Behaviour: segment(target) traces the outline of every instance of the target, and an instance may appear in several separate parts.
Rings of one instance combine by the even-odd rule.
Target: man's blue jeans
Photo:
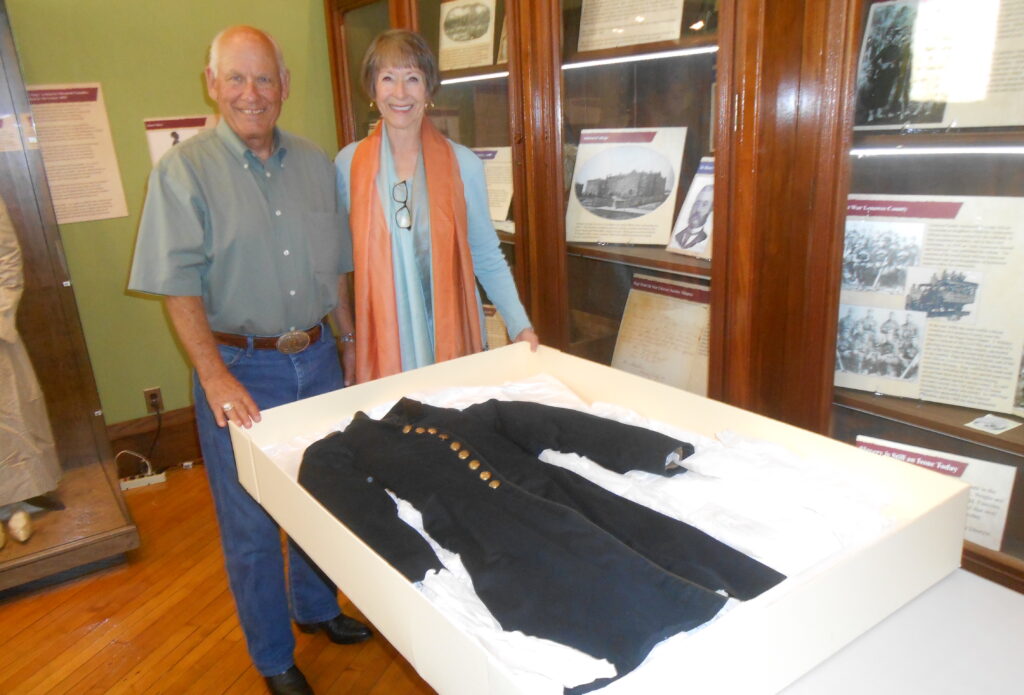
[[[314,623],[329,620],[340,614],[335,586],[288,541],[288,578],[286,582],[279,530],[276,523],[239,483],[228,429],[218,427],[197,376],[193,374],[195,408],[199,440],[215,504],[229,581],[251,657],[257,669],[265,676],[282,673],[294,664],[294,642],[289,613],[297,622]],[[220,354],[232,374],[246,387],[261,410],[341,388],[343,384],[337,349],[329,327],[324,323],[322,338],[301,353],[287,355],[274,350],[255,350],[250,346],[246,349],[219,345]]]

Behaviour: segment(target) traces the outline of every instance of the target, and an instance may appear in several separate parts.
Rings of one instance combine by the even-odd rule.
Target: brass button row
[[[420,426],[415,427],[408,424],[402,428],[403,433],[429,434],[437,437],[443,441],[449,439],[449,435],[444,433],[440,433],[436,428],[432,427],[427,428]],[[464,448],[461,442],[453,441],[449,444],[449,448],[457,455],[458,459],[463,460],[470,458],[471,454],[469,450]],[[489,471],[484,470],[479,472],[479,478],[483,481],[488,482],[488,486],[492,489],[497,489],[502,483],[498,480],[491,480],[493,474]],[[480,468],[481,464],[479,460],[475,459],[470,459],[467,464],[469,470],[476,471]]]

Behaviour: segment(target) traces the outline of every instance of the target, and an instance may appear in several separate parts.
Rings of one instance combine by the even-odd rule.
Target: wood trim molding
[[[4,565],[0,575],[0,592],[23,584],[80,568],[85,571],[94,566],[99,567],[119,560],[124,553],[139,547],[139,536],[135,525],[125,525],[103,533],[77,539],[70,542],[27,557],[22,561]]]
[[[419,21],[418,8],[416,0],[389,0],[389,17],[391,26],[397,28],[402,28],[417,32],[419,31]]]
[[[358,70],[358,66],[350,66],[345,57],[348,53],[348,42],[345,29],[345,13],[360,7],[371,4],[378,0],[325,0],[332,76],[332,89],[334,93],[336,128],[339,148],[357,139],[355,112],[353,105],[354,94],[349,87],[352,83],[352,69]]]
[[[350,83],[347,64],[343,57],[345,53],[345,46],[342,3],[337,0],[325,0],[324,7],[335,115],[337,144],[339,148],[353,139],[355,130],[350,91],[345,86]]]
[[[155,415],[147,415],[147,416],[109,425],[106,427],[107,437],[110,441],[136,436],[152,434],[157,428],[157,419]],[[194,406],[188,406],[183,408],[168,411],[162,414],[162,428],[169,428],[181,426],[191,426],[195,424]]]
[[[358,66],[349,66],[345,58],[347,54],[347,42],[345,30],[345,15],[348,11],[380,1],[378,0],[324,0],[324,10],[326,23],[336,125],[336,136],[339,149],[357,138],[353,104],[353,95],[348,85],[352,84],[351,69],[358,69]],[[418,31],[418,16],[416,0],[387,0],[390,26]]]
[[[514,167],[514,209],[517,231],[517,280],[526,292],[525,303],[537,333],[544,344],[565,350],[569,343],[568,293],[563,195],[564,181],[560,132],[562,128],[561,33],[561,4],[556,2],[531,2],[527,0],[508,0],[510,67],[510,89]]]
[[[763,10],[763,5],[757,5],[742,13],[738,12],[737,1],[721,3],[719,20],[719,45],[730,49],[720,49],[718,56],[717,92],[720,105],[716,112],[714,219],[719,230],[729,230],[729,236],[751,226],[744,218],[751,211],[734,203],[738,193],[730,184],[742,169],[752,167],[743,158],[755,150],[752,146],[744,147],[743,139],[756,131],[750,121],[755,111],[745,105],[756,96],[752,86],[756,84],[759,65],[756,55],[745,55],[744,50],[749,50],[750,36],[756,34],[746,27],[748,23],[760,25],[760,19],[752,13]],[[713,238],[711,325],[708,396],[739,405],[751,399],[743,389],[747,382],[734,378],[730,365],[750,364],[751,340],[747,334],[728,330],[730,321],[742,326],[749,325],[749,318],[742,315],[748,303],[740,300],[750,294],[739,284],[742,278],[729,282],[732,267],[749,265],[741,259],[745,246],[727,243],[726,235],[720,233]],[[739,44],[740,35],[747,41]]]
[[[965,541],[962,559],[963,568],[973,573],[995,582],[1020,593],[1024,593],[1024,560],[1010,556],[1005,553],[990,550],[979,545]]]
[[[719,88],[725,103],[720,111],[716,163],[716,228],[722,219],[725,234],[716,235],[712,273],[712,336],[709,395],[726,402],[819,432],[828,432],[832,390],[834,340],[849,150],[852,130],[849,103],[853,89],[858,0],[770,0],[747,0],[723,5],[721,20],[722,46],[730,47],[720,55]]]

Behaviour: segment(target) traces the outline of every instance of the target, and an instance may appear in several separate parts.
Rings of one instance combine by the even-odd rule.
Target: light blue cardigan
[[[413,214],[413,229],[409,230],[396,226],[395,213],[401,205],[392,198],[392,187],[398,182],[385,131],[381,140],[381,165],[377,186],[391,234],[393,265],[403,371],[434,363],[430,250],[429,209],[422,156],[418,160],[416,174],[411,183],[409,206]],[[531,324],[519,299],[513,278],[501,250],[497,234],[490,219],[486,186],[482,162],[470,149],[450,141],[457,158],[467,206],[468,238],[476,278],[505,321],[511,339]],[[358,142],[348,145],[340,151],[335,160],[341,216],[347,221],[351,198],[351,164]],[[480,315],[482,338],[486,339],[481,306]],[[479,288],[476,297],[480,305]]]

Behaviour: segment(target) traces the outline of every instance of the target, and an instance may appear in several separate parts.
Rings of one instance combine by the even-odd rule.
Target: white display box
[[[813,570],[787,579],[770,591],[691,634],[675,660],[677,668],[663,693],[775,693],[959,567],[969,487],[955,479],[855,449],[848,445],[746,411],[543,347],[533,354],[525,344],[517,344],[352,387],[263,412],[262,421],[248,430],[231,427],[240,480],[245,487],[433,688],[443,695],[526,695],[499,662],[431,605],[408,581],[337,520],[263,450],[304,435],[327,431],[347,416],[412,393],[452,386],[489,386],[549,373],[585,400],[617,403],[642,415],[710,436],[725,430],[782,445],[798,455],[826,461],[876,488],[889,502],[884,514],[892,521],[881,536],[817,565]]]

